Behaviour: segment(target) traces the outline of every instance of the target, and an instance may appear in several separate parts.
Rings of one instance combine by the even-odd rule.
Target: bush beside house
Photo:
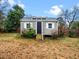
[[[69,37],[79,37],[79,21],[75,21],[75,23],[74,21],[69,32]]]
[[[22,33],[22,37],[29,38],[34,38],[36,34],[34,29],[33,28],[29,28],[29,29],[23,31]]]

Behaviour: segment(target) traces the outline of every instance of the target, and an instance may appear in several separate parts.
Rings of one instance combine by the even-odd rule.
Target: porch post
[[[37,17],[36,19],[36,36],[37,34]]]
[[[43,19],[42,21],[42,27],[41,25],[42,29],[41,27],[42,33],[42,40],[44,40],[43,31]]]
[[[20,34],[22,34],[22,22],[20,20]]]

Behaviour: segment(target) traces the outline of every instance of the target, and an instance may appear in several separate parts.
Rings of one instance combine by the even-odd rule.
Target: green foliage
[[[16,27],[15,29],[16,23],[14,27],[14,21],[10,20],[10,22],[7,18],[4,23],[5,31],[7,32],[11,32],[15,31]]]
[[[5,19],[5,15],[6,15],[9,9],[8,8],[8,2],[6,1],[5,0],[3,4],[1,1],[3,0],[0,0],[0,32],[4,31],[3,30],[4,25],[3,24],[4,21],[3,20]]]
[[[2,20],[0,20],[0,32],[4,32],[4,21]]]
[[[76,37],[76,35],[75,31],[69,31],[69,37]]]
[[[74,31],[70,31],[69,33],[69,37],[79,37],[79,21],[74,21],[76,22],[73,22],[71,26],[71,30],[75,30]]]
[[[15,5],[12,10],[9,11],[11,12],[9,12],[6,20],[5,21],[4,26],[6,31],[9,32],[15,31],[19,28],[20,24],[20,19],[24,17],[24,10],[20,7],[17,5]]]
[[[22,36],[27,38],[31,38],[35,37],[36,34],[34,29],[30,28],[31,29],[26,29],[28,30],[23,31]]]
[[[77,22],[73,22],[72,26],[71,24],[71,29],[79,29],[79,21],[75,21]]]

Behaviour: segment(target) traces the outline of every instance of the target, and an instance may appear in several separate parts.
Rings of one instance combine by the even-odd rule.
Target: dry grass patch
[[[13,34],[11,33],[7,34],[0,34],[0,59],[79,59],[79,39],[77,38],[65,38],[61,40],[48,40],[46,39],[45,41],[41,42],[31,39],[28,39],[16,38],[16,35],[18,34],[14,33]]]

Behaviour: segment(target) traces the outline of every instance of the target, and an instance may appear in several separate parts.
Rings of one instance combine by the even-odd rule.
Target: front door
[[[41,22],[37,22],[37,34],[41,34]]]

